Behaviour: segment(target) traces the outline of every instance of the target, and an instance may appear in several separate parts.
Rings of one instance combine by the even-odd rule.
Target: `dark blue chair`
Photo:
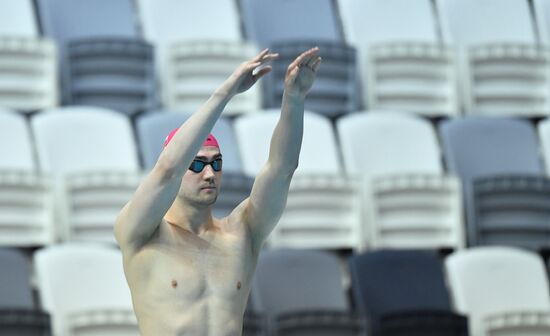
[[[375,336],[394,336],[401,335],[414,336],[418,335],[449,336],[462,336],[467,335],[467,321],[465,317],[455,314],[451,309],[449,294],[446,287],[442,264],[435,252],[404,250],[389,250],[385,251],[368,252],[353,256],[349,259],[353,296],[358,310],[366,315],[369,321],[370,335]]]

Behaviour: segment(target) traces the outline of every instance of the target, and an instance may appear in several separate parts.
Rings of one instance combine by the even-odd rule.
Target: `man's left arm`
[[[271,141],[268,160],[256,178],[249,198],[242,203],[243,208],[244,222],[248,227],[252,238],[253,246],[258,250],[279,220],[285,207],[291,179],[298,165],[303,133],[304,100],[313,83],[316,72],[320,65],[322,59],[317,55],[319,48],[313,48],[299,55],[289,66],[285,78],[285,84],[280,119],[274,130]]]

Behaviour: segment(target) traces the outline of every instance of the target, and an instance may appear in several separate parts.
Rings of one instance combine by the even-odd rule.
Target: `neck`
[[[185,202],[178,198],[177,198],[171,207],[166,213],[165,218],[170,224],[175,225],[181,228],[197,234],[208,230],[213,227],[213,220],[211,208],[210,206],[193,205]]]

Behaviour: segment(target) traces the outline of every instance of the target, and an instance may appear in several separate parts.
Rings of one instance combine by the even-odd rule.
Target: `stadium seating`
[[[167,51],[168,56],[165,63],[166,69],[163,78],[163,86],[165,97],[165,107],[171,111],[196,111],[233,72],[242,62],[249,60],[256,56],[258,52],[256,47],[249,43],[230,41],[179,41],[172,44]],[[261,90],[258,84],[245,92],[234,97],[224,108],[224,115],[233,115],[257,111],[261,103]]]
[[[117,215],[127,201],[131,198],[141,179],[137,150],[128,118],[114,111],[91,107],[65,107],[55,110],[50,110],[34,116],[31,123],[37,144],[37,150],[41,171],[55,176],[57,192],[56,198],[57,206],[58,236],[63,239],[114,242],[113,227]]]
[[[549,51],[536,45],[535,33],[528,2],[523,0],[436,0],[444,42],[458,47],[461,55],[461,71],[464,75],[461,84],[464,94],[464,105],[467,113],[490,115],[513,115],[531,117],[548,115],[550,111],[550,80],[548,71],[550,56]]]
[[[0,108],[0,245],[27,247],[45,245],[53,242],[54,236],[53,230],[54,216],[53,189],[51,177],[36,173],[38,166],[34,157],[34,148],[29,127],[24,116],[15,112]]]
[[[547,248],[550,242],[548,238],[550,228],[547,207],[549,182],[545,176],[539,156],[536,133],[528,121],[512,119],[472,118],[445,121],[440,124],[440,132],[448,169],[462,179],[464,188],[467,222],[468,245],[472,246],[489,244],[522,246],[537,250]]]
[[[275,230],[271,233],[269,242],[274,246],[338,249],[359,249],[363,239],[360,230],[360,191],[358,179],[346,175],[341,167],[335,135],[329,120],[321,115],[306,111],[304,115],[304,131],[300,156],[300,162],[291,182],[285,211]],[[235,122],[236,135],[245,173],[252,177],[256,177],[268,159],[271,137],[280,117],[280,110],[268,110],[238,118]]]
[[[103,107],[117,111],[130,116],[156,108],[158,103],[156,95],[156,79],[154,74],[153,51],[152,46],[145,42],[137,39],[109,38],[89,38],[73,40],[67,45],[67,82],[65,95],[70,105],[83,105]]]
[[[132,0],[35,0],[37,6],[36,10],[43,34],[56,42],[59,52],[58,62],[60,66],[62,92],[65,94],[69,92],[66,81],[69,75],[66,63],[67,58],[66,49],[69,43],[74,40],[85,40],[89,38],[139,38],[138,25]],[[67,103],[68,97],[63,95],[62,102]]]
[[[251,294],[253,305],[259,311],[266,314],[271,320],[277,335],[364,335],[364,320],[352,313],[342,283],[342,275],[338,259],[326,252],[300,250],[283,249],[279,250],[264,250],[260,255],[253,280]]]
[[[0,36],[25,37],[29,38],[32,37],[37,37],[38,33],[38,26],[36,22],[34,13],[33,0],[21,0],[17,1],[9,0],[0,0]]]
[[[183,1],[177,0],[141,0],[137,2],[145,38],[155,46],[158,73],[162,86],[164,107],[171,111],[193,111],[200,106],[221,83],[231,74],[238,64],[253,57],[257,52],[256,47],[243,41],[240,30],[240,20],[236,1],[228,0]],[[230,102],[225,111],[230,114],[240,113],[258,109],[260,101],[260,90],[256,87]]]
[[[121,253],[117,249],[100,245],[81,242],[77,244],[67,244],[49,247],[37,251],[34,256],[34,264],[41,305],[52,317],[54,336],[102,336],[106,335],[129,336],[139,336],[136,318],[132,309],[132,303],[129,289],[124,276]]]
[[[58,101],[57,74],[56,64],[57,60],[57,53],[54,45],[50,40],[21,37],[0,36],[0,106],[17,110],[23,112],[34,112],[38,110],[56,106]]]
[[[227,215],[246,198],[249,196],[253,182],[252,178],[244,175],[233,129],[229,120],[222,116],[217,122],[212,132],[217,139],[220,145],[220,149],[223,156],[223,173],[221,189],[216,202],[213,207],[213,214],[217,217],[223,217]],[[174,129],[179,127],[191,115],[187,114],[181,114],[156,112],[139,118],[137,122],[137,132],[139,139],[139,146],[141,154],[144,160],[145,169],[148,171],[154,167],[162,150],[164,141],[167,135]]]
[[[264,105],[269,108],[280,108],[284,90],[284,81],[289,64],[302,52],[316,46],[320,48],[319,54],[322,58],[322,64],[316,74],[316,78],[305,102],[305,109],[319,113],[329,117],[333,117],[357,111],[359,107],[359,93],[357,85],[356,49],[339,42],[321,42],[313,40],[307,41],[293,41],[275,42],[271,47],[273,51],[279,54],[278,59],[273,62],[273,72],[265,77],[262,83],[264,87]]]
[[[50,320],[49,315],[35,308],[30,280],[31,273],[29,263],[23,254],[16,250],[12,249],[0,249],[0,266],[3,270],[0,274],[0,334],[4,336],[45,336],[50,335]]]
[[[376,336],[419,335],[462,336],[467,334],[467,318],[456,314],[452,311],[449,295],[447,291],[442,264],[436,253],[425,251],[403,250],[368,252],[350,257],[350,271],[352,278],[352,284],[353,296],[359,311],[367,315],[370,331],[369,335]]]
[[[358,113],[338,120],[337,127],[346,171],[349,175],[362,177],[364,220],[364,238],[369,248],[448,248],[455,249],[464,246],[460,185],[455,176],[444,175],[436,133],[428,121],[405,113],[383,111],[369,113]]]
[[[322,41],[344,41],[343,34],[340,26],[334,1],[328,0],[312,0],[290,1],[266,0],[262,1],[248,0],[238,0],[240,5],[245,37],[256,44],[261,48],[271,47],[275,43],[285,41],[299,40]],[[307,16],[307,25],[303,22]]]
[[[532,335],[545,335],[550,333],[550,296],[546,268],[542,260],[538,255],[522,250],[506,247],[479,247],[457,252],[447,258],[446,267],[455,308],[461,313],[469,315],[469,328],[471,336]]]
[[[436,18],[430,0],[339,0],[338,2],[347,41],[357,48],[359,52],[358,61],[361,71],[364,105],[371,109],[404,110],[430,116],[453,116],[459,113],[459,99],[456,82],[456,63],[454,50],[439,43]]]

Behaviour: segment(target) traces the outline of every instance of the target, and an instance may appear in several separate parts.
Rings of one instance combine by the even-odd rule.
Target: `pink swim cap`
[[[213,134],[209,134],[202,146],[211,146],[220,149],[219,145],[216,139]],[[177,129],[172,130],[166,138],[164,143],[164,147],[166,147],[176,133],[179,129],[180,128],[175,128]]]

